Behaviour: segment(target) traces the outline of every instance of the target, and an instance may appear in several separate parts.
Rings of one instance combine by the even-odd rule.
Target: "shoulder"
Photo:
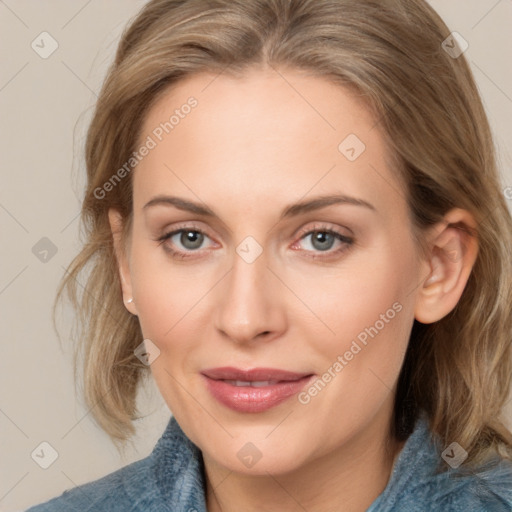
[[[96,480],[65,491],[61,495],[43,503],[30,508],[25,512],[54,512],[75,511],[92,512],[109,510],[116,511],[149,510],[155,494],[152,477],[150,473],[151,455],[143,459],[130,464],[121,468],[116,471]]]
[[[432,475],[430,479],[426,479],[419,483],[416,487],[412,486],[409,492],[405,493],[403,503],[416,504],[417,509],[411,506],[407,509],[412,511],[441,510],[451,512],[512,512],[512,463],[502,460],[501,462],[495,461],[492,467],[464,474],[450,471],[437,475]],[[402,499],[398,503],[402,506]]]
[[[372,512],[390,512],[398,510],[406,510],[410,512],[424,512],[434,510],[441,510],[449,512],[512,512],[512,461],[498,458],[493,459],[475,469],[467,469],[462,466],[454,468],[450,466],[441,471],[442,464],[448,464],[442,456],[444,449],[437,437],[432,435],[429,429],[427,418],[423,415],[418,421],[414,430],[399,455],[386,488],[380,496],[368,510]]]
[[[61,495],[29,509],[25,512],[105,512],[140,512],[150,510],[156,512],[171,512],[187,504],[186,510],[205,511],[203,466],[201,451],[187,438],[175,419],[172,415],[166,429],[149,456],[125,466],[101,478],[66,491]]]
[[[446,504],[448,510],[458,511],[512,512],[512,461],[495,459],[484,466],[480,467],[478,471],[470,472],[466,474],[456,474],[452,476],[448,475],[445,479],[438,484],[438,488],[442,491],[446,488],[449,492],[445,499],[442,492],[437,493],[442,497],[442,502]]]
[[[378,505],[369,510],[377,512],[389,512],[399,510],[406,510],[410,512],[429,512],[433,510],[440,510],[448,512],[512,512],[512,464],[508,461],[500,461],[493,468],[467,474],[460,474],[451,470],[436,475],[432,465],[429,473],[412,469],[408,476],[407,483],[399,490],[393,485],[385,490],[385,499],[380,499]]]

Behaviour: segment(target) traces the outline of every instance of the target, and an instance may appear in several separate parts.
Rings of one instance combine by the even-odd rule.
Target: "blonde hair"
[[[249,67],[268,66],[306,71],[357,91],[375,115],[396,159],[396,168],[405,185],[414,234],[422,251],[424,229],[440,221],[452,207],[467,209],[476,219],[479,254],[463,294],[453,312],[434,324],[414,323],[396,394],[393,435],[404,441],[410,433],[421,408],[428,412],[431,430],[440,436],[445,447],[455,440],[469,453],[464,465],[476,464],[497,451],[503,458],[512,458],[512,436],[500,418],[511,386],[512,222],[500,185],[490,127],[471,72],[463,54],[456,59],[441,46],[451,31],[424,0],[151,0],[124,32],[98,99],[86,142],[87,185],[81,216],[86,239],[81,251],[70,264],[57,293],[55,307],[65,289],[77,313],[77,341],[74,361],[76,374],[80,352],[83,356],[84,397],[96,421],[119,447],[134,434],[133,420],[137,418],[136,395],[141,378],[151,372],[133,353],[143,339],[138,319],[125,310],[107,211],[116,207],[125,219],[125,238],[130,234],[132,209],[132,178],[128,175],[100,199],[97,192],[128,159],[135,150],[145,115],[159,96],[184,77],[204,71],[242,75]],[[87,269],[86,283],[78,286],[80,274]]]

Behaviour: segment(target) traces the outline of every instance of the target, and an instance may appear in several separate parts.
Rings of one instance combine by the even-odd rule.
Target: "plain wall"
[[[0,223],[2,235],[0,277],[0,309],[5,329],[1,345],[0,400],[1,453],[0,462],[0,511],[20,510],[60,494],[66,489],[94,480],[149,454],[166,426],[170,413],[152,382],[139,396],[140,409],[148,416],[137,424],[136,450],[129,450],[126,458],[121,459],[111,442],[92,420],[90,412],[75,393],[70,345],[65,337],[62,351],[51,323],[51,308],[59,280],[79,247],[78,217],[84,181],[82,152],[84,136],[96,97],[124,26],[145,2],[141,0],[78,1],[50,0],[7,0],[0,3],[1,64],[0,84],[2,184],[0,188]],[[472,67],[494,130],[500,158],[503,187],[512,186],[512,40],[512,2],[504,0],[431,0],[451,29],[462,34],[469,44],[466,54]],[[43,440],[49,443],[58,451],[58,459],[47,469],[40,468],[30,456]],[[52,43],[48,36],[38,37],[45,30],[58,44],[57,51],[43,59],[30,45],[45,37],[45,44],[39,43],[38,52],[49,51]],[[64,310],[63,335],[70,324],[70,310]],[[49,250],[47,262],[41,261],[33,251],[41,255],[41,248]],[[508,402],[506,415],[512,425],[512,401]]]

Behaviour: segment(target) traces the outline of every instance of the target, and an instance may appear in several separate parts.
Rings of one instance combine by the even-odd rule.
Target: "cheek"
[[[162,340],[171,333],[174,326],[185,313],[184,307],[188,302],[185,297],[191,293],[191,286],[181,282],[180,274],[166,258],[163,248],[148,244],[138,243],[133,246],[130,271],[133,294],[136,300],[138,317],[144,336],[150,339]]]
[[[132,272],[132,284],[133,294],[136,299],[137,308],[137,312],[142,331],[145,337],[151,339],[160,339],[173,325],[175,321],[172,314],[174,308],[169,306],[176,303],[176,289],[167,285],[166,276],[161,274],[155,267],[150,265],[142,259],[134,258]]]
[[[402,254],[393,247],[381,244],[376,249],[357,256],[338,274],[322,281],[322,288],[315,291],[316,301],[314,305],[319,312],[323,312],[322,317],[335,334],[344,338],[353,337],[376,323],[378,328],[382,331],[382,322],[388,325],[387,320],[393,320],[399,316],[397,310],[402,308],[414,298],[412,293],[415,271],[413,261],[405,247]]]
[[[324,337],[325,342],[315,350],[322,352],[322,374],[318,376],[325,383],[325,390],[320,382],[317,387],[318,392],[313,389],[305,390],[311,397],[311,414],[318,418],[324,416],[326,434],[337,438],[340,424],[361,425],[388,401],[398,378],[405,354],[414,317],[413,294],[410,293],[415,268],[408,262],[406,255],[399,256],[396,250],[380,250],[378,256],[372,258],[373,265],[362,264],[352,267],[353,273],[344,280],[338,280],[337,286],[332,285],[328,294],[337,298],[335,303],[324,297],[324,321],[335,332],[334,336]],[[310,397],[303,395],[304,402]],[[347,420],[347,410],[351,416]]]
[[[343,367],[342,373],[352,381],[368,379],[368,389],[372,389],[370,380],[379,386],[379,380],[368,372],[370,367],[390,388],[399,372],[407,346],[414,315],[414,296],[413,292],[416,268],[411,246],[388,243],[381,243],[375,251],[369,251],[350,266],[350,271],[329,281],[329,287],[321,297],[322,303],[317,304],[318,311],[323,311],[322,319],[335,334],[325,338],[323,349],[328,368],[338,361]],[[337,356],[343,357],[341,363]]]
[[[204,322],[198,320],[197,315],[201,315],[205,301],[199,300],[207,293],[205,280],[196,276],[184,266],[174,265],[167,260],[162,248],[147,248],[139,246],[132,253],[132,262],[131,273],[133,294],[136,298],[138,318],[144,338],[152,341],[158,347],[160,354],[150,366],[154,380],[170,410],[179,418],[201,419],[201,412],[184,389],[188,377],[192,371],[191,364],[194,360],[196,351],[200,349]]]

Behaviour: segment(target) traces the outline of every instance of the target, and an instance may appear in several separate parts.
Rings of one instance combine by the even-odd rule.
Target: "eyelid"
[[[162,237],[168,236],[172,236],[178,232],[189,230],[190,231],[196,231],[207,236],[211,239],[214,239],[209,235],[209,230],[202,227],[194,221],[184,221],[173,226],[170,228],[166,228],[162,230]]]
[[[313,226],[309,225],[305,227],[299,229],[293,237],[301,239],[306,235],[316,231],[320,232],[327,231],[332,231],[345,238],[353,240],[353,234],[345,234],[341,231],[339,227],[331,223],[327,222],[316,222]],[[352,233],[348,228],[344,228],[346,229]]]
[[[180,232],[193,231],[197,232],[203,235],[208,238],[212,241],[214,245],[219,245],[210,234],[208,230],[201,227],[193,221],[182,221],[184,222],[172,226],[172,228],[166,228],[162,230],[162,234],[156,237],[156,241],[158,241],[160,245],[165,245],[167,241]],[[192,251],[186,251],[173,249],[173,252],[180,253],[188,253],[192,254],[195,252],[199,253],[202,250]]]

